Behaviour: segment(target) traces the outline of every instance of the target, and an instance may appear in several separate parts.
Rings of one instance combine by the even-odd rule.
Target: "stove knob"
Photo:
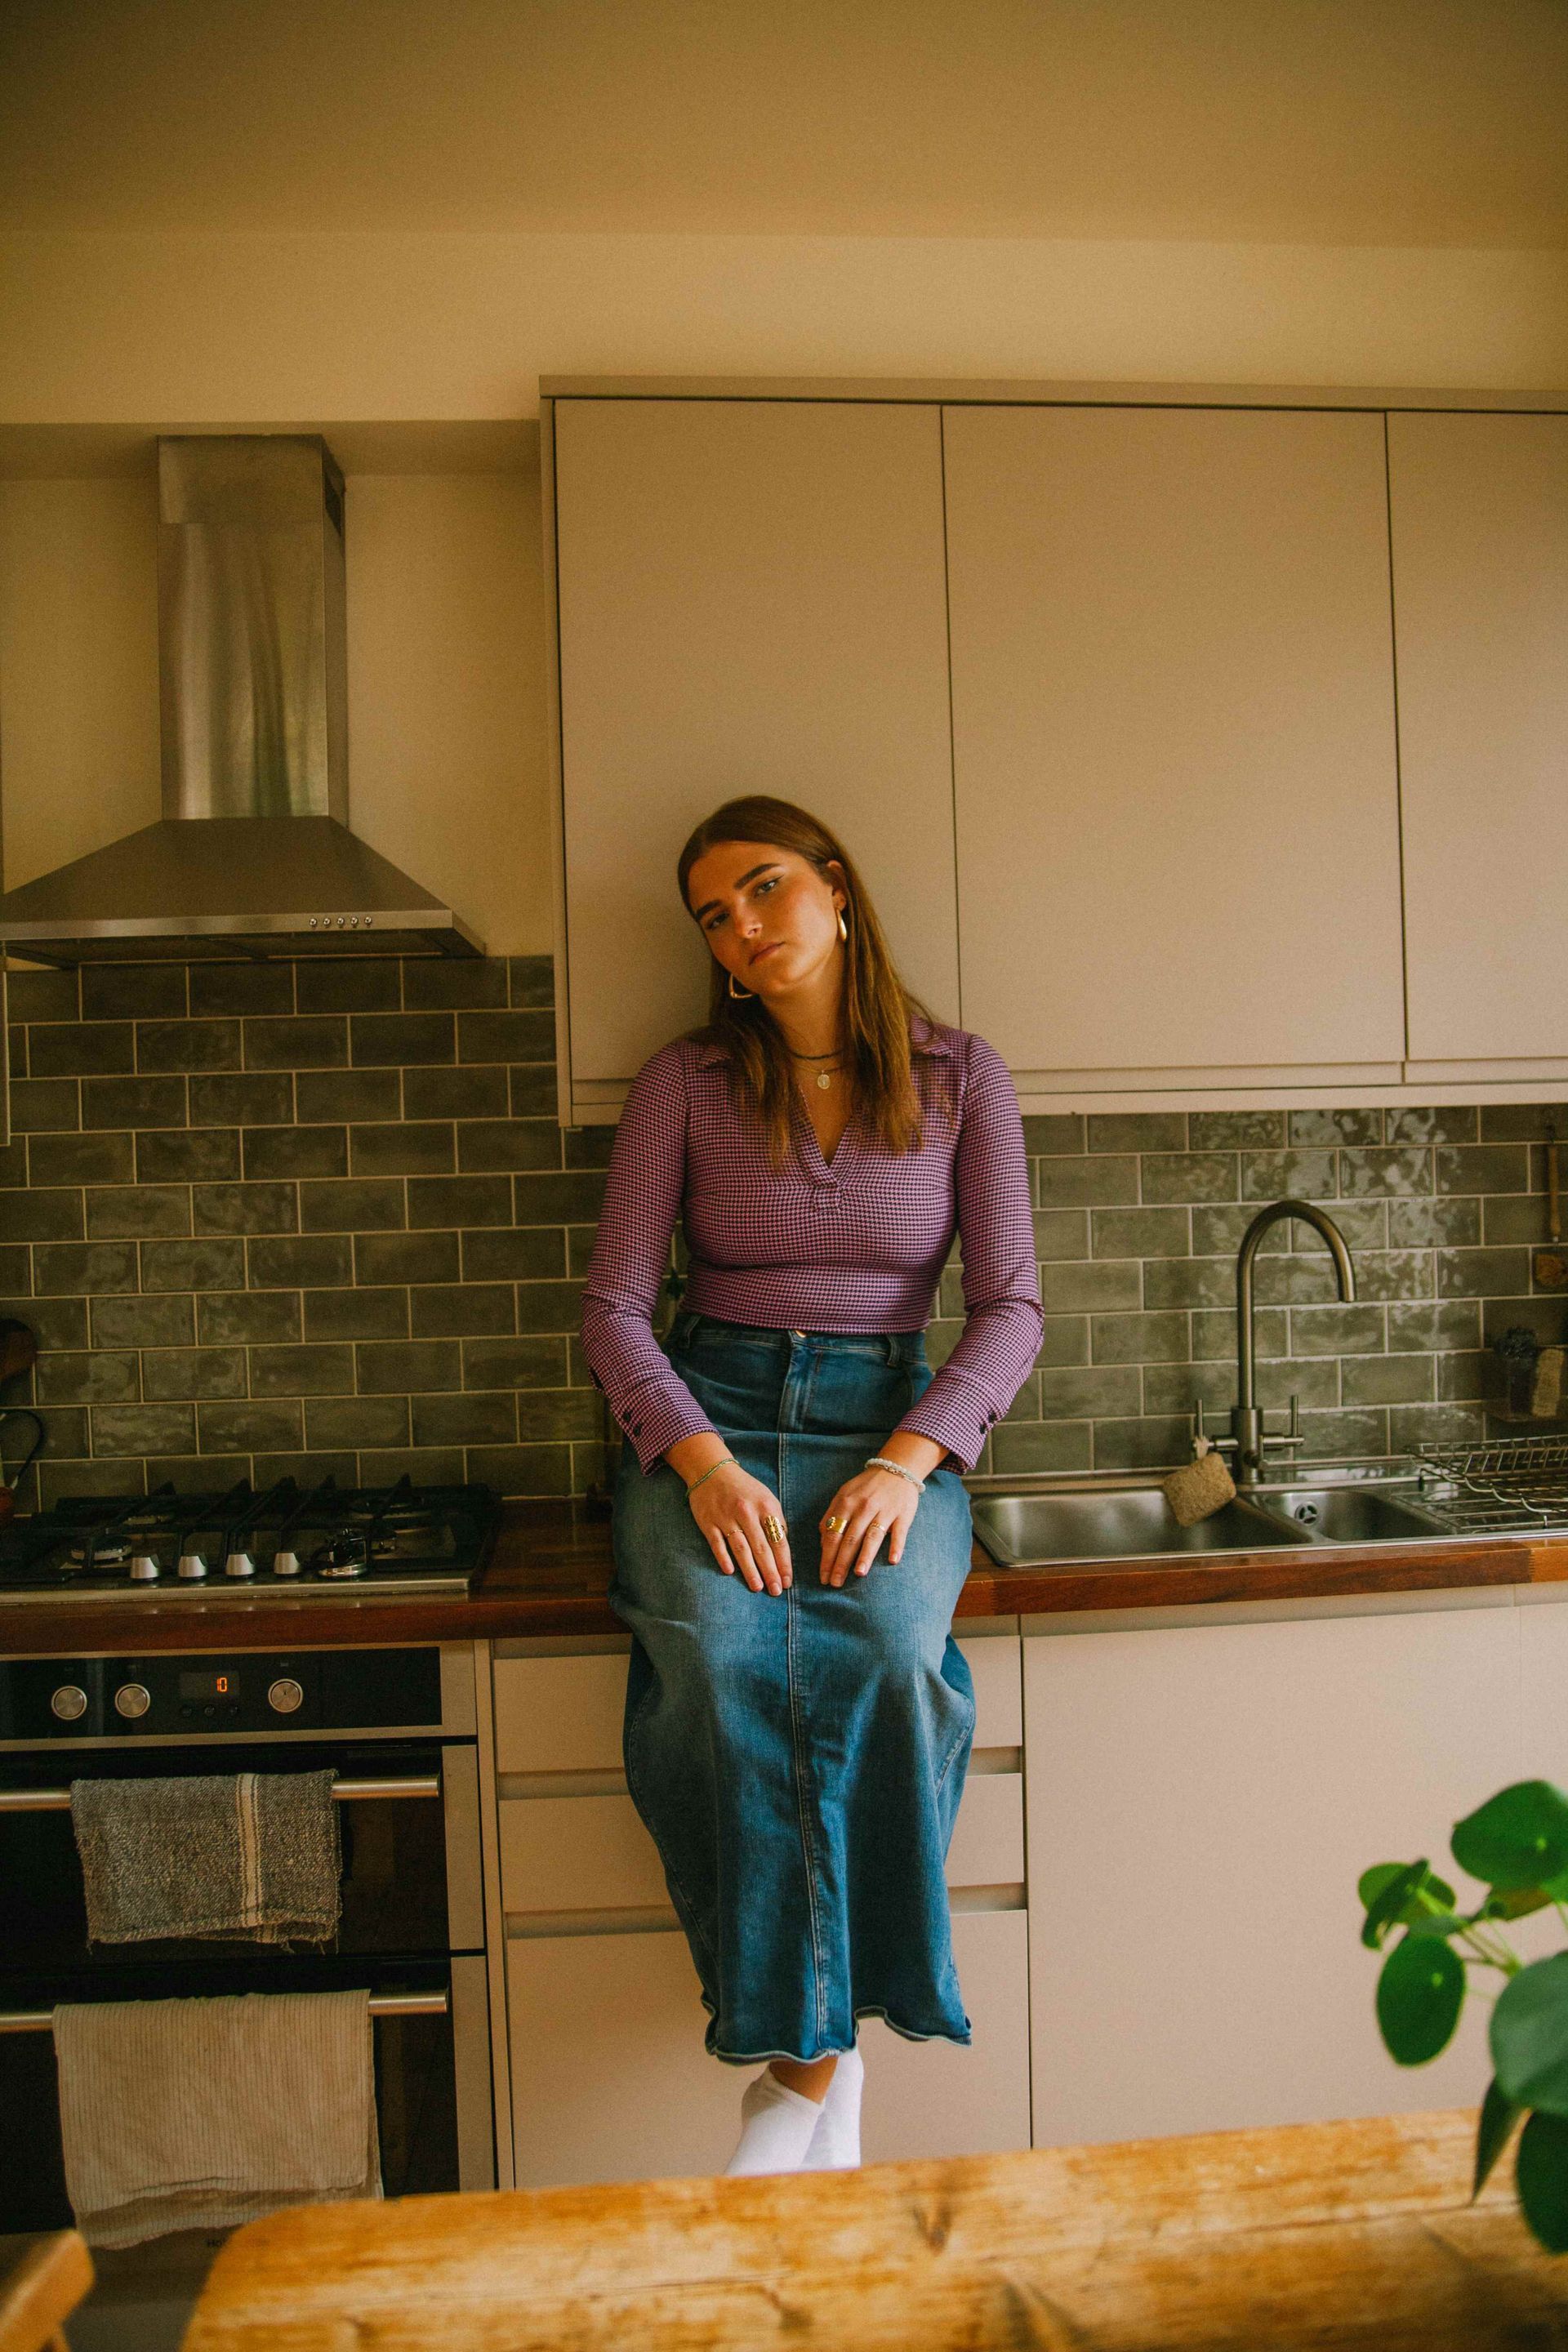
[[[231,1579],[246,1579],[255,1576],[255,1567],[251,1557],[244,1551],[233,1551],[227,1557],[225,1563],[225,1576]]]
[[[185,1553],[179,1558],[177,1573],[180,1580],[197,1580],[206,1578],[207,1570],[205,1559],[197,1553]]]
[[[272,1682],[268,1693],[268,1703],[274,1711],[284,1715],[297,1711],[302,1704],[304,1694],[301,1685],[292,1677],[281,1677]]]
[[[137,1683],[131,1683],[120,1687],[114,1695],[114,1704],[117,1713],[128,1719],[137,1719],[146,1715],[151,1704],[151,1696],[146,1687]]]
[[[300,1565],[297,1553],[291,1549],[277,1551],[272,1562],[272,1573],[280,1577],[293,1577],[300,1574]]]
[[[151,1554],[141,1553],[133,1556],[130,1565],[129,1575],[132,1581],[148,1583],[156,1581],[161,1574],[158,1559]]]
[[[50,1706],[52,1713],[62,1721],[74,1721],[79,1719],[86,1711],[88,1705],[87,1694],[78,1685],[66,1685],[56,1689],[51,1696]]]

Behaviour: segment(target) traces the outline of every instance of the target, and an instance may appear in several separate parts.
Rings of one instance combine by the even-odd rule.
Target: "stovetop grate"
[[[1568,1437],[1556,1435],[1496,1440],[1469,1447],[1429,1444],[1420,1447],[1422,1505],[1454,1533],[1475,1534],[1568,1529]]]
[[[331,1475],[305,1490],[285,1476],[259,1494],[242,1479],[224,1494],[181,1493],[168,1484],[150,1495],[64,1498],[46,1512],[0,1527],[0,1601],[32,1598],[135,1599],[180,1591],[206,1597],[371,1591],[464,1590],[487,1560],[500,1521],[500,1497],[485,1485],[418,1486],[406,1475],[384,1488],[342,1488]]]

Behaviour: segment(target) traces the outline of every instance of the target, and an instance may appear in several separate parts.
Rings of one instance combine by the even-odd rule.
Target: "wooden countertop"
[[[190,1594],[144,1595],[105,1605],[0,1602],[0,1655],[141,1654],[169,1650],[280,1649],[611,1633],[623,1630],[605,1600],[612,1567],[608,1519],[576,1501],[511,1502],[493,1556],[473,1596],[348,1596],[279,1601],[268,1595],[216,1600]],[[959,1619],[1568,1581],[1568,1539],[1522,1536],[1417,1545],[1291,1547],[1220,1556],[1001,1569],[976,1544],[957,1612]]]
[[[219,2254],[184,2342],[186,2352],[689,2352],[788,2344],[838,2352],[1019,2351],[1148,2352],[1152,2346],[1213,2352],[1490,2352],[1568,2346],[1568,2271],[1531,2240],[1512,2206],[1510,2167],[1500,2167],[1476,2206],[1468,2203],[1475,2116],[1461,2111],[873,2167],[831,2178],[700,2179],[298,2208],[238,2230]]]

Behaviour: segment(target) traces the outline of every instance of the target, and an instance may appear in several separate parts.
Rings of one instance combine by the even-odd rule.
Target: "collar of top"
[[[911,1052],[951,1058],[956,1047],[952,1033],[925,1023],[917,1016],[911,1027]],[[727,1049],[721,1044],[710,1042],[698,1045],[698,1059],[700,1066],[707,1066],[727,1059]]]

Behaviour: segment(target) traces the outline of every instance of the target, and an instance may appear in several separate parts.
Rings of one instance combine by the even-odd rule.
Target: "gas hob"
[[[384,1488],[343,1487],[330,1477],[309,1488],[285,1478],[259,1493],[243,1480],[223,1494],[182,1493],[166,1485],[145,1496],[71,1498],[0,1528],[0,1604],[34,1601],[144,1603],[149,1596],[248,1600],[467,1591],[488,1559],[500,1519],[500,1496],[485,1485],[416,1486],[408,1477]]]

